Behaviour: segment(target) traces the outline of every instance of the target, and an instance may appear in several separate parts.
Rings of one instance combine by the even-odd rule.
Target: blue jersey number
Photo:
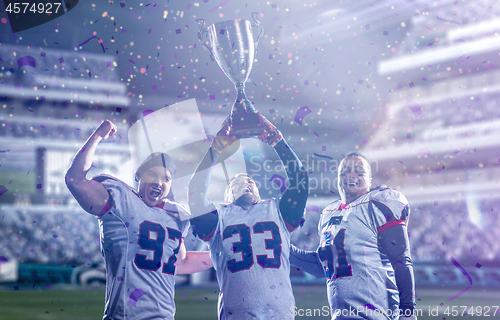
[[[241,224],[226,227],[223,234],[223,238],[224,240],[231,237],[235,234],[240,234],[240,242],[233,242],[233,252],[237,253],[241,252],[243,260],[237,262],[236,259],[229,260],[227,263],[228,268],[232,273],[239,271],[249,269],[253,264],[253,257],[251,244],[250,229],[248,226]]]
[[[140,225],[138,243],[141,249],[153,251],[153,259],[148,259],[147,255],[141,254],[136,254],[134,262],[138,268],[146,270],[156,271],[160,268],[163,254],[163,244],[165,240],[166,232],[164,228],[159,224],[148,221],[145,221]],[[182,236],[181,232],[175,229],[167,228],[168,235],[168,239],[174,240],[178,240],[178,246],[173,250],[173,254],[169,257],[168,262],[163,264],[162,273],[175,274],[175,263],[177,259],[176,256],[180,247]]]
[[[327,243],[319,248],[319,256],[322,261],[327,261],[328,270],[325,271],[326,277],[331,280],[334,270],[334,260],[333,251],[337,252],[338,260],[338,265],[335,271],[335,278],[341,277],[352,276],[352,272],[351,267],[348,263],[346,253],[344,247],[345,229],[341,229],[334,238],[333,243],[335,248],[331,248],[331,244]],[[330,241],[328,238],[328,242]]]
[[[228,270],[233,273],[240,271],[249,269],[254,263],[253,254],[251,244],[251,239],[250,228],[246,225],[240,224],[226,227],[223,233],[223,239],[231,238],[235,234],[240,234],[240,242],[234,242],[232,248],[234,253],[241,253],[242,257],[242,260],[231,259],[227,263]],[[266,249],[273,250],[273,254],[274,258],[270,258],[266,255],[257,255],[256,257],[259,265],[264,268],[279,268],[281,264],[280,258],[282,249],[281,244],[282,242],[278,226],[273,222],[258,222],[253,227],[253,234],[264,233],[264,231],[270,231],[272,235],[272,239],[265,239],[265,245]]]
[[[282,249],[281,244],[282,243],[280,234],[278,226],[273,222],[261,222],[254,225],[253,228],[254,233],[264,233],[264,231],[271,231],[272,235],[272,239],[266,239],[265,242],[266,249],[272,249],[274,258],[268,258],[267,255],[258,255],[256,256],[258,264],[265,268],[279,268],[281,264],[280,258]]]

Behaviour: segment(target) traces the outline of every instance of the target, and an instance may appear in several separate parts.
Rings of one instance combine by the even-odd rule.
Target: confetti
[[[454,296],[447,299],[447,301],[451,301],[459,297],[464,293],[472,286],[473,282],[472,278],[471,277],[463,267],[457,262],[453,256],[451,256],[451,260],[454,265],[461,271],[468,280],[470,283],[470,285],[466,288]]]
[[[313,211],[317,213],[319,213],[319,207],[316,205],[308,205],[306,208],[306,212]]]
[[[279,186],[281,192],[283,192],[288,186],[285,178],[277,174],[274,174],[269,180],[270,182],[274,182],[275,184]]]
[[[440,18],[439,16],[436,16],[437,19],[444,22],[448,22],[453,23],[459,25],[461,25],[461,23],[457,21]]]
[[[328,159],[331,160],[333,160],[333,158],[329,156],[322,155],[314,153],[315,156]]]
[[[4,185],[0,185],[0,196],[9,191]]]
[[[418,150],[418,155],[425,155],[430,156],[431,154],[430,150],[427,148],[422,148]]]
[[[414,102],[415,101],[409,100],[405,103],[404,107],[409,108],[413,113],[415,117],[415,118],[419,116],[422,112],[422,110],[421,106]]]
[[[0,256],[0,263],[5,263],[9,262],[7,258],[3,256]]]
[[[99,42],[101,45],[103,52],[104,54],[105,52],[105,51],[102,40],[97,37],[98,36],[94,36],[86,40],[82,43],[77,46],[82,46],[89,42],[91,40],[95,38],[97,38]]]
[[[30,56],[26,56],[19,58],[17,61],[18,66],[19,70],[22,66],[29,66],[36,67],[36,60],[34,57]]]
[[[130,294],[129,301],[127,301],[135,307],[137,302],[142,296],[146,294],[143,289],[137,288]]]
[[[294,121],[301,125],[302,125],[302,122],[305,116],[313,112],[306,106],[303,107],[301,107],[296,113],[294,119]]]

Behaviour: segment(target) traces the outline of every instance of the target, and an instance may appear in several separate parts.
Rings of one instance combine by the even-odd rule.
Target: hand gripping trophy
[[[196,19],[199,26],[198,36],[203,45],[211,52],[211,60],[216,61],[227,77],[232,81],[236,88],[237,92],[237,98],[233,105],[231,112],[230,120],[231,125],[229,133],[239,139],[257,136],[262,134],[263,128],[258,115],[252,104],[248,99],[244,91],[246,82],[252,69],[254,58],[257,52],[257,46],[259,41],[263,34],[263,28],[258,19],[260,13],[252,12],[253,23],[247,20],[229,20],[213,24],[206,28],[205,27],[204,19]],[[251,30],[252,26],[258,28],[258,35],[255,41]]]

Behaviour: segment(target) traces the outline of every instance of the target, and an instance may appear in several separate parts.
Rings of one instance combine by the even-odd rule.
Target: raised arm
[[[207,195],[213,168],[225,148],[230,146],[236,139],[227,135],[229,131],[229,122],[227,118],[223,123],[222,127],[214,138],[209,149],[198,166],[189,183],[188,200],[191,213],[194,217],[190,220],[194,232],[201,240],[208,240],[215,229],[217,225],[218,219],[217,211],[213,203],[208,199]]]
[[[186,251],[184,243],[182,243],[179,251],[177,255],[177,274],[188,274],[200,272],[210,268],[214,265],[213,264],[208,251]]]
[[[296,229],[299,225],[302,219],[308,196],[308,176],[307,172],[302,165],[299,159],[287,143],[278,129],[262,115],[259,115],[264,125],[265,130],[263,135],[258,137],[263,141],[273,146],[281,161],[285,169],[289,184],[282,196],[280,201],[279,208],[283,218],[288,225],[290,231]]]
[[[105,120],[92,134],[87,140],[80,150],[78,150],[73,159],[70,167],[66,173],[65,180],[67,187],[83,209],[89,213],[94,215],[98,215],[104,211],[109,201],[109,194],[103,185],[99,182],[87,179],[85,174],[90,170],[96,149],[99,142],[108,138],[116,133],[117,128],[110,120]]]

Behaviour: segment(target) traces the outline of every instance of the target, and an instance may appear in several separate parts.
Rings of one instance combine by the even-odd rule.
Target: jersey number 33
[[[241,241],[233,242],[232,249],[233,253],[241,253],[242,258],[241,260],[233,259],[227,261],[227,267],[230,272],[234,273],[251,268],[254,263],[254,258],[252,248],[252,234],[264,234],[265,230],[271,232],[272,237],[268,239],[265,239],[265,248],[269,250],[273,250],[273,256],[271,259],[267,254],[255,256],[257,263],[263,268],[278,268],[282,265],[280,260],[282,248],[281,246],[282,242],[278,226],[272,221],[266,222],[257,222],[251,228],[244,224],[231,225],[226,227],[223,232],[223,239],[226,240],[238,234]]]

